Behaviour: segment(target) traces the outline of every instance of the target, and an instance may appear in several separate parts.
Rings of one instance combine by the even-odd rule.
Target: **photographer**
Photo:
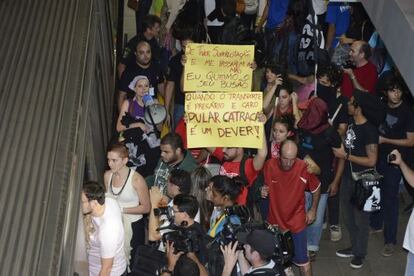
[[[225,263],[222,276],[230,276],[235,265],[238,261],[241,271],[241,275],[247,276],[248,275],[259,275],[268,276],[280,275],[276,267],[275,263],[271,258],[275,253],[276,248],[275,245],[275,237],[269,230],[254,230],[249,233],[240,233],[238,236],[238,241],[233,244],[229,244],[225,246],[221,246],[221,250],[224,256]],[[236,250],[239,243],[243,244],[244,251]]]
[[[174,219],[174,224],[169,228],[174,230],[163,235],[163,240],[167,242],[167,255],[169,263],[168,271],[173,271],[175,260],[177,260],[177,256],[185,254],[199,266],[200,271],[204,269],[205,270],[204,266],[201,264],[205,262],[206,251],[205,244],[205,237],[206,235],[201,225],[194,220],[195,217],[198,211],[198,203],[196,197],[189,195],[179,194],[174,197],[172,210]]]
[[[379,130],[380,134],[379,139],[379,154],[377,166],[378,172],[384,176],[381,191],[381,210],[371,215],[370,225],[374,232],[379,232],[384,230],[384,247],[381,253],[385,258],[393,255],[396,242],[398,224],[399,206],[399,185],[401,177],[401,171],[396,167],[389,163],[388,156],[393,149],[397,149],[405,158],[410,148],[414,146],[414,121],[411,119],[414,118],[414,114],[411,108],[402,99],[404,89],[402,80],[391,75],[385,82],[385,87],[387,99],[386,111],[387,113],[386,120],[380,125]]]
[[[408,222],[403,243],[403,247],[408,250],[406,269],[405,274],[406,276],[414,274],[414,216],[414,212],[412,212]],[[399,166],[404,177],[410,186],[414,188],[414,172],[404,161],[401,156],[400,152],[397,150],[393,150],[391,153],[393,156],[391,163]]]
[[[156,242],[161,240],[162,234],[159,230],[157,230],[160,226],[164,228],[170,224],[170,220],[162,221],[159,217],[155,216],[154,209],[157,209],[161,207],[165,207],[169,206],[171,209],[174,203],[171,199],[175,198],[176,195],[181,194],[189,194],[191,190],[191,178],[189,173],[183,170],[179,169],[173,169],[168,177],[167,186],[167,196],[163,196],[159,188],[155,186],[151,188],[150,193],[150,198],[152,209],[150,213],[149,220],[149,235],[148,239],[152,242]],[[196,217],[196,221],[198,220]]]
[[[161,276],[167,276],[171,275],[178,276],[189,276],[187,275],[196,276],[208,276],[208,273],[204,266],[201,264],[197,257],[193,252],[188,252],[186,255],[182,252],[175,252],[174,243],[167,242],[167,257],[168,263],[167,267],[163,268],[161,271]]]

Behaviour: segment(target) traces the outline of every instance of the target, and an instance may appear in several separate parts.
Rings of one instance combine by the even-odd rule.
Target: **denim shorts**
[[[292,237],[294,246],[294,255],[292,261],[295,265],[300,266],[302,266],[308,263],[309,261],[307,246],[307,243],[306,228],[301,231],[297,233],[292,233]]]

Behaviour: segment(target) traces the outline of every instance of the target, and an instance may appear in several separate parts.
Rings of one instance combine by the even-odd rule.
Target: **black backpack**
[[[249,32],[248,30],[242,22],[240,18],[236,16],[234,16],[234,17],[224,24],[222,33],[220,37],[219,43],[222,44],[228,44],[233,45],[246,44],[251,43],[252,39],[249,39]]]
[[[261,189],[264,184],[264,175],[262,170],[256,178],[251,186],[249,187],[248,192],[246,206],[248,208],[251,218],[256,221],[264,221],[268,215],[263,212],[261,207],[261,203],[262,199],[261,194]],[[241,161],[240,166],[240,173],[239,175],[244,182],[248,185],[248,180],[245,171],[245,164],[248,158],[251,158],[247,155],[244,155]]]
[[[201,1],[197,0],[188,0],[180,10],[172,26],[172,34],[175,38],[180,39],[179,34],[182,30],[187,30],[191,31],[193,40],[196,42],[201,42],[206,40],[206,30],[203,22],[204,20],[203,15],[201,11],[203,7]]]

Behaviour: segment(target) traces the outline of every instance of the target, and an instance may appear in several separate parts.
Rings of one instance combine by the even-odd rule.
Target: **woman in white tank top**
[[[143,214],[147,214],[150,210],[149,192],[144,178],[138,173],[126,166],[128,159],[128,151],[125,145],[119,143],[110,146],[107,155],[108,163],[110,170],[106,171],[104,175],[104,179],[107,195],[111,196],[117,201],[121,208],[125,231],[125,242],[124,246],[127,260],[133,260],[137,247],[145,243],[145,235],[144,220],[142,220]]]

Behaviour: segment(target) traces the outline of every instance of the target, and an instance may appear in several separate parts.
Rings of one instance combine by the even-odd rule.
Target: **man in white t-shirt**
[[[105,191],[103,186],[96,182],[90,181],[83,184],[81,196],[82,211],[84,215],[91,215],[92,219],[92,230],[87,234],[88,250],[89,275],[110,276],[117,276],[124,275],[126,271],[127,265],[124,249],[124,231],[121,212],[119,205],[113,198],[105,198]],[[90,229],[87,225],[87,229]]]

